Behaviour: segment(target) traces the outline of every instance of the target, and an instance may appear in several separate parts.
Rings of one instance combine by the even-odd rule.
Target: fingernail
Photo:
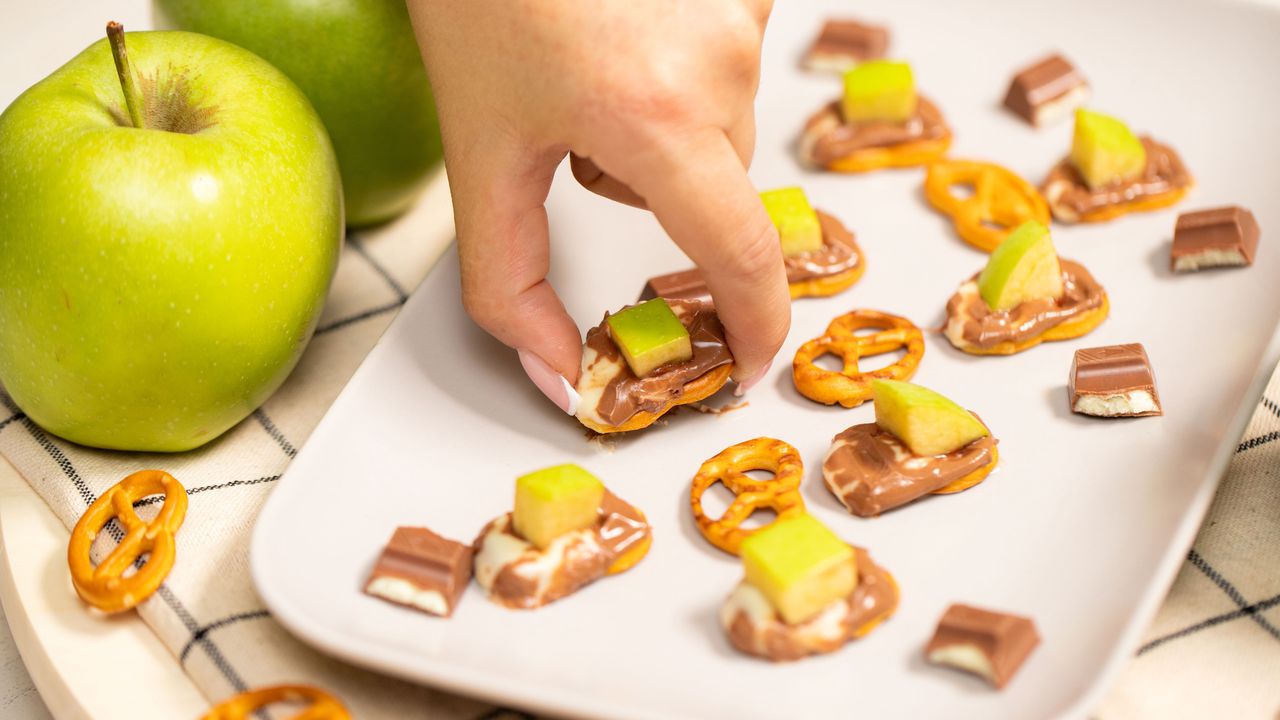
[[[563,411],[570,415],[575,415],[581,397],[565,378],[557,372],[535,353],[519,348],[518,355],[522,366],[529,378],[540,391]]]
[[[742,397],[753,387],[760,382],[770,369],[772,365],[772,359],[750,377],[743,381],[738,382],[733,393],[735,397]]]

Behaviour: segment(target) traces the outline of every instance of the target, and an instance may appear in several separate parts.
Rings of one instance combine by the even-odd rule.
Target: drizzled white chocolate
[[[475,578],[478,584],[487,591],[491,599],[509,607],[524,608],[538,607],[571,593],[604,575],[612,556],[606,550],[597,532],[592,528],[567,533],[557,538],[544,550],[540,550],[513,532],[510,513],[490,523],[476,543]]]

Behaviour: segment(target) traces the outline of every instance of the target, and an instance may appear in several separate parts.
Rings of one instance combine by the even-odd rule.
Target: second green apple
[[[341,168],[347,225],[364,226],[392,219],[409,209],[422,189],[431,168],[442,156],[438,127],[432,95],[403,0],[155,0],[158,23],[222,38],[260,55],[288,75],[306,94],[327,127]]]

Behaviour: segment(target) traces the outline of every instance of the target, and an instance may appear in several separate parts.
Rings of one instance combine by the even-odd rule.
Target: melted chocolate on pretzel
[[[788,283],[795,283],[838,275],[857,268],[863,260],[852,233],[836,218],[821,211],[816,211],[822,231],[824,245],[820,250],[783,257]],[[657,297],[663,297],[669,300],[695,300],[706,303],[712,302],[701,271],[696,268],[650,278],[638,300],[642,301]]]
[[[977,275],[960,287],[947,304],[948,321],[945,332],[949,338],[961,338],[965,343],[982,348],[989,348],[1006,341],[1018,343],[1031,339],[1064,322],[1102,306],[1106,297],[1104,289],[1084,267],[1072,261],[1060,259],[1064,291],[1060,298],[1031,300],[1024,302],[1009,310],[997,311],[990,308],[979,294],[976,281]]]
[[[731,643],[741,651],[777,662],[793,660],[818,652],[831,652],[850,640],[860,636],[893,613],[898,603],[898,590],[890,574],[872,560],[865,550],[855,546],[858,582],[836,627],[829,628],[817,627],[820,618],[790,626],[773,610],[765,617],[754,616],[747,608],[739,607],[726,618],[725,625]]]
[[[907,121],[899,123],[884,121],[845,122],[839,101],[834,101],[810,118],[806,125],[806,134],[819,131],[821,135],[814,139],[810,153],[811,162],[821,166],[843,159],[861,150],[897,146],[911,141],[935,140],[947,137],[950,132],[939,109],[925,97],[919,95],[916,112]]]
[[[1144,135],[1140,140],[1146,151],[1147,163],[1142,175],[1133,180],[1113,182],[1098,189],[1090,189],[1069,159],[1065,158],[1051,170],[1042,187],[1044,193],[1055,208],[1064,208],[1077,217],[1114,205],[1130,202],[1184,188],[1192,184],[1192,178],[1178,154],[1169,146],[1162,144]]]
[[[589,372],[603,361],[617,365],[617,372],[607,384],[595,410],[597,415],[610,425],[619,427],[639,411],[658,412],[683,392],[686,384],[695,380],[715,368],[731,363],[733,359],[729,351],[722,326],[713,308],[695,301],[667,299],[668,304],[690,333],[693,355],[690,360],[663,365],[646,377],[640,379],[630,370],[611,336],[608,325],[604,322],[588,331],[584,345],[597,353],[596,360],[583,372]]]
[[[515,531],[512,513],[500,516],[486,525],[473,544],[476,561],[476,578],[496,602],[511,608],[536,608],[566,596],[606,575],[610,566],[624,554],[648,539],[651,531],[647,522],[635,508],[606,490],[600,506],[598,523],[587,530],[569,534],[556,542],[564,542],[564,550],[547,562],[553,547],[542,551],[529,544]],[[511,547],[519,551],[506,559],[494,573],[484,572],[480,566],[490,558],[485,553],[486,543],[502,541],[501,535],[516,541]]]
[[[784,261],[788,282],[793,283],[836,275],[856,268],[862,261],[861,256],[856,247],[853,234],[837,219],[821,211],[817,212],[822,230],[824,246],[818,250],[785,257]]]
[[[916,456],[896,437],[874,423],[854,425],[837,435],[823,465],[823,476],[828,487],[849,511],[860,517],[871,517],[906,504],[935,491],[989,464],[997,441],[989,436],[978,439],[952,452],[934,456]]]

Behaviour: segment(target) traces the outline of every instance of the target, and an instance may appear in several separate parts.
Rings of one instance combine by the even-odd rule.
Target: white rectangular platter
[[[342,394],[279,485],[259,519],[251,556],[256,584],[278,619],[305,640],[346,660],[418,681],[554,713],[598,717],[884,717],[1023,718],[1084,715],[1129,656],[1190,542],[1279,346],[1274,335],[1280,308],[1280,249],[1271,246],[1280,223],[1280,138],[1274,72],[1280,65],[1280,13],[1260,5],[1216,2],[990,2],[778,3],[766,40],[754,179],[761,188],[803,184],[816,206],[836,215],[855,231],[870,265],[861,283],[836,298],[796,301],[791,334],[767,380],[751,394],[749,408],[716,417],[684,412],[605,451],[537,394],[511,353],[474,328],[459,305],[456,253],[447,252]],[[861,11],[893,28],[892,54],[913,61],[918,86],[941,106],[957,135],[952,156],[994,160],[1037,182],[1070,145],[1070,122],[1037,132],[997,107],[1012,71],[1052,49],[1064,50],[1092,80],[1095,106],[1177,147],[1199,182],[1181,209],[1236,203],[1253,208],[1265,233],[1253,268],[1173,277],[1166,267],[1175,209],[1099,225],[1054,228],[1059,252],[1087,266],[1111,294],[1112,316],[1091,335],[1002,359],[964,356],[932,332],[917,379],[979,412],[1000,440],[1001,466],[985,483],[960,495],[930,498],[872,521],[849,516],[823,486],[818,468],[833,434],[874,417],[870,405],[851,410],[818,406],[795,393],[789,363],[796,347],[852,307],[870,307],[908,316],[923,328],[941,326],[945,301],[983,263],[923,201],[918,169],[851,177],[805,172],[793,159],[793,140],[808,114],[839,92],[836,77],[799,72],[796,61],[824,16]],[[737,561],[706,544],[689,518],[688,483],[702,461],[735,442],[762,435],[780,437],[799,448],[807,465],[803,491],[810,510],[894,573],[904,593],[899,613],[871,635],[832,655],[774,666],[733,652],[717,623],[717,609],[741,574]],[[423,525],[468,542],[487,520],[510,509],[517,474],[561,461],[582,463],[649,515],[656,533],[652,551],[640,566],[536,612],[509,611],[488,602],[474,585],[448,622],[362,596],[360,584],[396,525]],[[688,266],[649,215],[593,197],[562,171],[548,203],[554,238],[552,279],[582,329],[636,298],[647,277]],[[1006,692],[994,693],[978,680],[924,664],[921,651],[943,609],[955,600],[1030,614],[1039,625],[1044,642]],[[1112,422],[1069,413],[1064,385],[1075,348],[1142,341],[1153,360],[1165,416]]]

